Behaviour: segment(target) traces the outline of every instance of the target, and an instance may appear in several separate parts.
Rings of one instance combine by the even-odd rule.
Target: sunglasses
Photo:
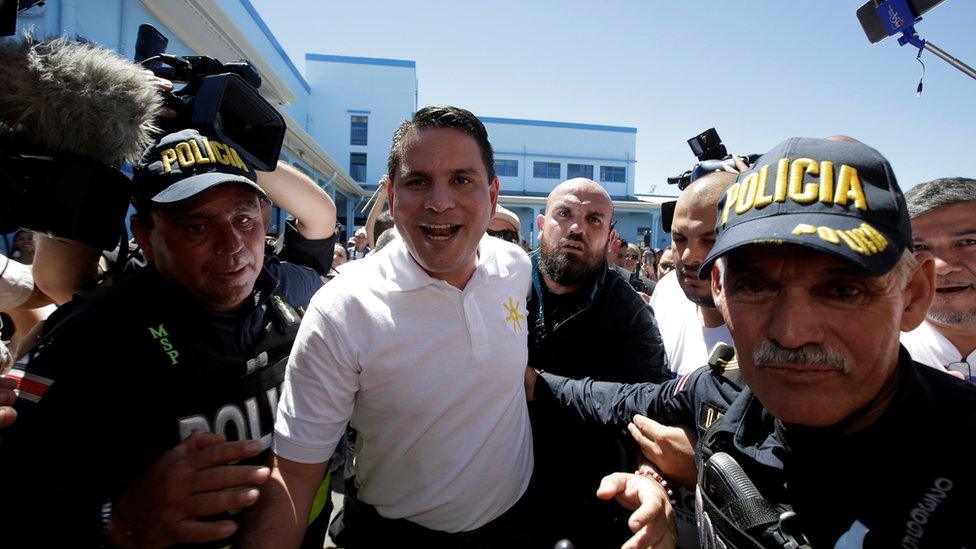
[[[636,260],[640,257],[636,254],[632,253],[627,254],[619,253],[617,255],[617,259],[622,259],[626,258],[632,260]]]
[[[493,230],[489,229],[486,231],[488,235],[513,243],[518,244],[520,240],[519,235],[516,231],[512,230]]]

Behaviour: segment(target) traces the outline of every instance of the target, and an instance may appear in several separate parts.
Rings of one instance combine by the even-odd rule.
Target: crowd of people
[[[217,135],[189,128],[157,136],[133,168],[131,235],[142,259],[97,276],[99,258],[39,276],[29,237],[18,235],[19,258],[0,258],[0,307],[11,316],[17,339],[0,356],[0,461],[9,502],[0,513],[10,546],[155,547],[178,545],[323,548],[327,534],[338,547],[966,547],[976,541],[966,524],[975,476],[962,457],[976,423],[976,180],[958,177],[921,183],[903,194],[887,158],[851,137],[787,138],[754,162],[698,177],[681,193],[675,206],[669,249],[645,249],[617,235],[612,196],[595,180],[573,178],[554,187],[535,222],[539,247],[526,253],[519,216],[499,206],[491,138],[475,114],[452,105],[421,108],[393,134],[388,165],[365,226],[348,242],[338,241],[335,205],[325,190],[286,163],[262,172]],[[293,214],[280,238],[265,238],[272,203]],[[342,493],[342,509],[333,514],[331,493]]]

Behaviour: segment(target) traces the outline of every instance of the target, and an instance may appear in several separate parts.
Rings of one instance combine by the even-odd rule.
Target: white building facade
[[[33,26],[40,37],[61,34],[98,43],[132,59],[139,24],[151,23],[170,39],[166,53],[177,55],[207,55],[225,61],[249,58],[262,76],[261,94],[279,109],[289,126],[280,158],[307,174],[334,197],[347,239],[364,220],[362,207],[384,173],[392,134],[401,121],[410,118],[420,105],[416,61],[403,59],[354,57],[314,53],[306,53],[304,73],[295,66],[249,0],[51,0],[18,16],[18,32]],[[560,182],[573,177],[587,177],[602,184],[614,200],[618,233],[629,240],[642,240],[645,232],[651,232],[651,245],[658,248],[670,241],[660,228],[660,200],[634,196],[636,129],[631,127],[490,117],[484,118],[494,150],[501,187],[500,203],[520,215],[523,236],[533,247],[537,241],[535,217],[544,211],[546,195]],[[279,227],[286,213],[276,211],[271,230]]]

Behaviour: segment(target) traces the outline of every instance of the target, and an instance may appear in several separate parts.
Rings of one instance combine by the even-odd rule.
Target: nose
[[[711,248],[695,240],[690,240],[681,255],[681,263],[686,266],[697,266],[702,264]]]
[[[435,182],[430,186],[425,198],[425,208],[439,213],[453,208],[455,203],[454,196],[449,183],[443,182]]]
[[[814,303],[806,296],[786,291],[771,304],[772,309],[767,330],[769,339],[785,348],[792,349],[797,349],[809,344],[819,344],[824,342],[823,329],[819,322]]]
[[[244,247],[244,239],[237,228],[231,222],[220,226],[216,231],[214,237],[214,252],[220,255],[236,254]]]
[[[960,270],[961,266],[952,253],[943,250],[938,253],[933,255],[936,275],[943,276],[954,273]]]

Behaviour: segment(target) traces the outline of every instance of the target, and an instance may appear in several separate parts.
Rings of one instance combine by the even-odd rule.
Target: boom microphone
[[[151,142],[162,100],[148,74],[143,68],[107,49],[93,44],[70,41],[63,37],[39,42],[29,35],[19,41],[0,41],[0,136],[6,148],[10,144],[55,154],[87,159],[115,166],[138,160],[142,152]]]
[[[130,179],[117,168],[124,162],[137,162],[156,130],[154,120],[161,110],[162,100],[150,72],[100,46],[60,38],[39,42],[29,35],[18,41],[0,42],[0,234],[20,227],[105,249],[114,249],[124,234],[123,222],[133,188]]]

